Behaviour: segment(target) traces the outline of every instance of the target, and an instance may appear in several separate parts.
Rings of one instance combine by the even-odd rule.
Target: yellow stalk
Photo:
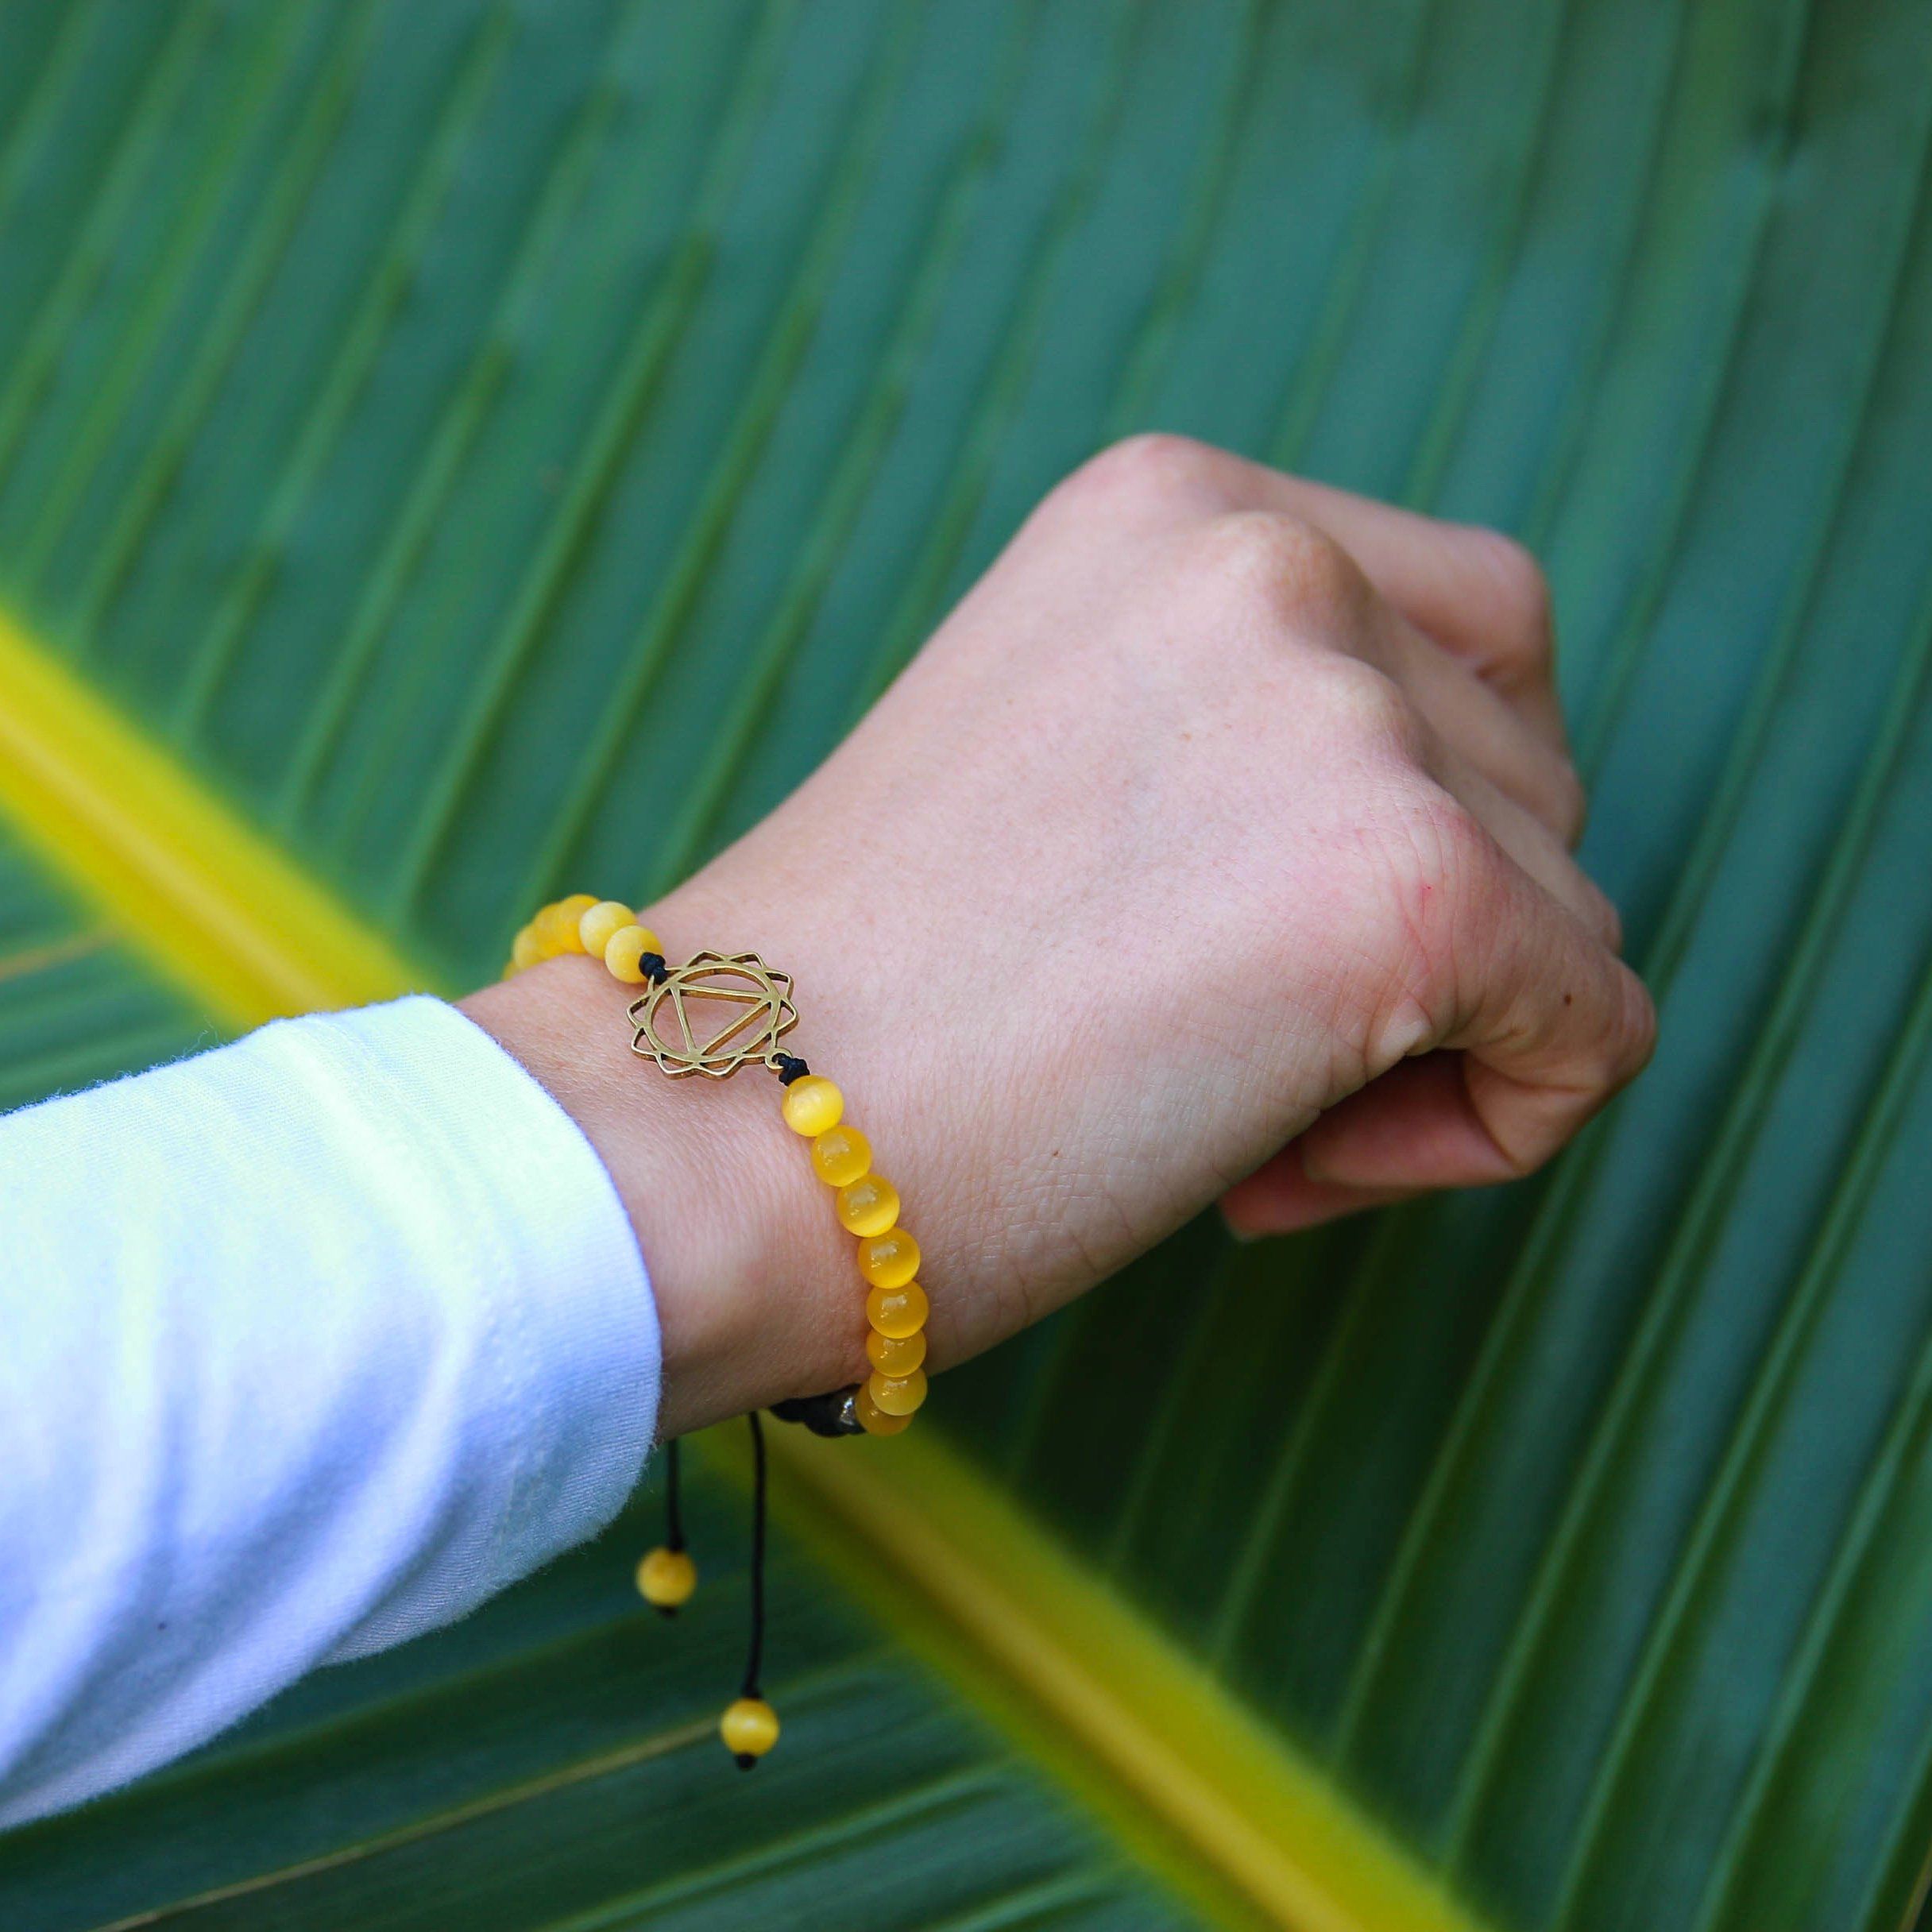
[[[123,929],[139,928],[143,949],[204,1005],[242,1027],[292,1013],[359,1004],[425,983],[395,952],[164,752],[149,742],[2,611],[0,614],[0,810],[56,868]]]
[[[831,1547],[860,1594],[891,1608],[926,1655],[992,1692],[994,1708],[1133,1837],[1151,1823],[1168,1842],[1154,1859],[1206,1902],[1238,1899],[1235,1914],[1305,1932],[1474,1932],[1476,1922],[1310,1765],[1258,1725],[1223,1689],[928,1432],[884,1443],[829,1443],[775,1429],[771,1440],[808,1535]],[[139,925],[143,949],[209,1009],[234,1025],[387,997],[424,983],[393,949],[168,754],[146,740],[14,622],[0,612],[0,810],[60,872],[123,926]]]
[[[1304,1932],[1476,1932],[1477,1922],[1343,1797],[1319,1769],[1283,1745],[1208,1675],[929,1431],[883,1442],[828,1443],[789,1430],[767,1429],[767,1441],[796,1495],[785,1516],[831,1546],[862,1598],[881,1590],[928,1628],[907,1633],[943,1669],[958,1666],[949,1648],[964,1650],[969,1679],[991,1670],[1032,1709],[1028,1741],[1070,1740],[1126,1796],[1269,1923]],[[1118,1819],[1122,1809],[1076,1768],[1072,1780]]]

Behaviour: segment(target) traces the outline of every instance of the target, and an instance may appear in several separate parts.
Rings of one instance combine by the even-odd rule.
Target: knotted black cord
[[[765,1622],[764,1576],[767,1506],[767,1466],[765,1447],[759,1415],[754,1410],[748,1415],[753,1452],[753,1513],[752,1549],[749,1578],[751,1606],[750,1640],[746,1670],[740,1696],[752,1700],[762,1698],[759,1685]]]
[[[682,1523],[680,1489],[679,1439],[673,1438],[666,1444],[667,1470],[665,1494],[667,1529],[666,1548],[674,1553],[683,1551],[686,1547]]]

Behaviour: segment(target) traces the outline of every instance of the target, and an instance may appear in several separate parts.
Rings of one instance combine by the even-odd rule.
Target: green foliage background
[[[10,605],[418,956],[480,976],[532,900],[580,880],[643,897],[754,818],[811,767],[1049,482],[1108,436],[1158,425],[1530,539],[1555,580],[1566,694],[1597,800],[1586,856],[1620,902],[1664,1016],[1654,1072],[1546,1179],[1253,1250],[1196,1227],[1082,1308],[946,1381],[935,1414],[985,1466],[1504,1926],[1581,1932],[1884,1928],[1908,1921],[1932,1831],[1932,10],[1900,0],[1282,0],[1282,5],[994,0],[31,1],[0,10],[0,575]],[[230,1741],[133,1793],[0,1845],[0,1914],[11,1927],[91,1925],[267,1874],[265,1888],[164,1914],[195,1926],[1173,1925],[1191,1918],[821,1579],[783,1580],[789,1742],[749,1801],[698,1738],[736,1627],[721,1607],[663,1644],[624,1600],[632,1524],[453,1633],[303,1687]],[[201,1024],[7,861],[0,1018],[9,1102],[179,1049]]]

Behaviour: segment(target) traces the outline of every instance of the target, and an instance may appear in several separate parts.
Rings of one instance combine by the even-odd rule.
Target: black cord
[[[667,1463],[665,1493],[667,1524],[666,1548],[674,1553],[684,1551],[686,1545],[682,1528],[680,1495],[679,1439],[673,1437],[666,1446]]]
[[[754,1410],[748,1415],[753,1451],[753,1520],[750,1574],[751,1626],[749,1650],[741,1697],[755,1699],[761,1697],[759,1683],[761,1671],[765,1620],[764,1580],[767,1505],[767,1467],[765,1445],[759,1414]]]

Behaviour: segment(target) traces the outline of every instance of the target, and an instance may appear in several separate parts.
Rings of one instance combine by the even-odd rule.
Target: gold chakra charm
[[[635,1027],[632,1049],[674,1078],[698,1075],[722,1080],[752,1061],[773,1062],[780,1039],[797,1024],[798,1014],[790,999],[790,976],[770,968],[755,952],[727,956],[708,949],[667,972],[628,1008]],[[727,1008],[726,1022],[719,1030],[703,1037],[693,1024],[692,1008],[709,1003]]]

